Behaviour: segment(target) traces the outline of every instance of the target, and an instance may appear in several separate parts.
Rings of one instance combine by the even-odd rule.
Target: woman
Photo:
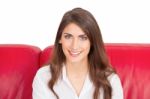
[[[99,27],[95,19],[91,13],[81,8],[75,8],[65,13],[59,26],[55,41],[52,59],[50,65],[51,66],[45,66],[38,70],[33,82],[33,99],[123,99],[123,92],[119,77],[118,76],[113,69],[108,61],[104,47],[104,45]]]

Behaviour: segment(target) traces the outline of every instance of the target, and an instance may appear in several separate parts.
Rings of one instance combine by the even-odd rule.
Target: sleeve
[[[48,87],[47,82],[49,82],[44,79],[45,74],[42,74],[41,71],[38,71],[34,78],[32,85],[33,92],[32,93],[32,98],[35,99],[54,99],[54,98],[51,94],[50,89]]]
[[[112,99],[123,99],[123,90],[119,76],[116,74],[112,75],[112,78],[110,79],[110,83],[112,87]]]

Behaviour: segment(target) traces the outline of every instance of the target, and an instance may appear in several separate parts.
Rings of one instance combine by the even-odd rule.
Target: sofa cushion
[[[7,44],[0,44],[0,99],[32,99],[32,81],[34,76],[36,72],[39,67],[39,56],[41,51],[38,47],[26,45],[10,44],[11,45]]]
[[[44,66],[49,64],[51,59],[52,54],[53,46],[49,46],[47,47],[41,52],[40,59],[40,66]]]

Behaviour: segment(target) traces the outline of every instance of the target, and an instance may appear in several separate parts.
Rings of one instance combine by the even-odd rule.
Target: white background
[[[150,5],[149,0],[0,0],[0,44],[28,44],[37,46],[41,48],[42,49],[54,43],[55,36],[61,19],[64,13],[69,10],[75,7],[81,7],[90,11],[95,17],[101,29],[101,30],[103,37],[105,43],[150,43],[150,36],[149,38],[150,30]]]

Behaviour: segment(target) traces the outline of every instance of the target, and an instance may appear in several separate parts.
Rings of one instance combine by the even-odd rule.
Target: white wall
[[[28,44],[38,46],[42,49],[49,45],[53,44],[59,23],[64,13],[69,10],[75,7],[82,7],[88,10],[94,15],[100,26],[102,33],[104,41],[104,42],[109,43],[150,43],[150,36],[149,38],[150,30],[150,4],[148,0],[92,0],[39,0],[0,0],[0,44],[12,43],[23,44]]]

